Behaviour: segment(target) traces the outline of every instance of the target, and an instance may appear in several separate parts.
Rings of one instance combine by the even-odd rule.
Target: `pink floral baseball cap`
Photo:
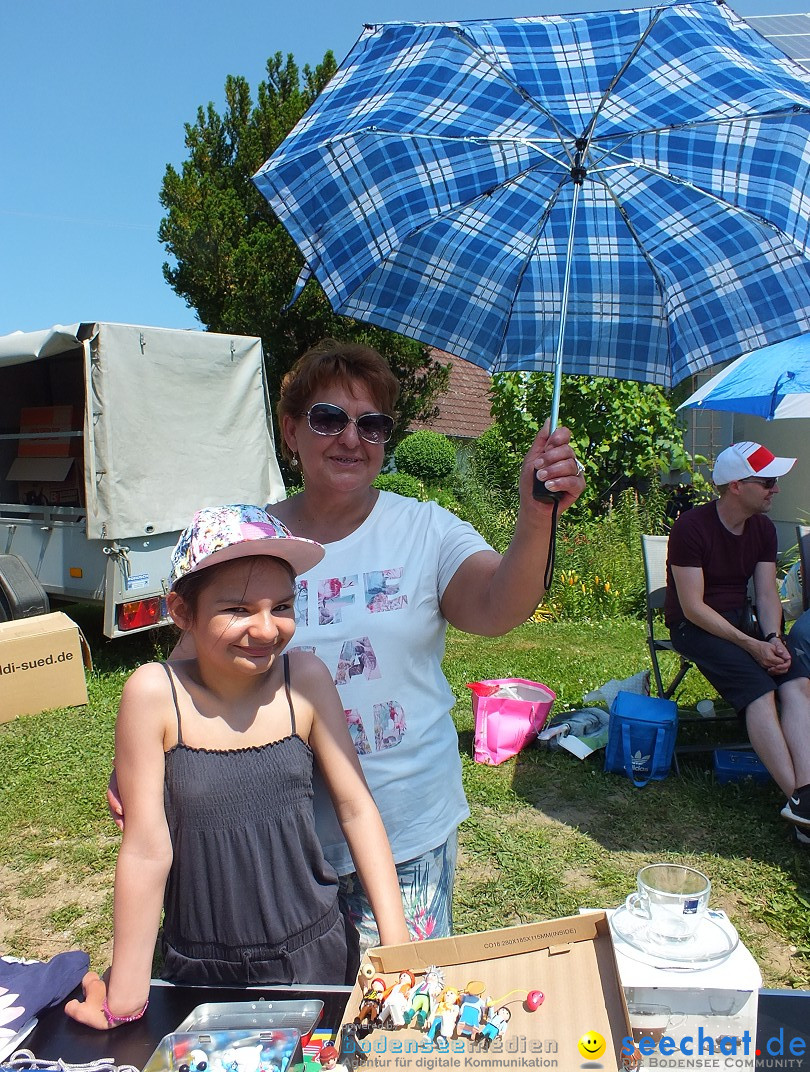
[[[296,574],[306,572],[320,561],[325,553],[323,546],[315,541],[294,536],[281,521],[263,509],[252,505],[236,504],[201,509],[196,513],[192,522],[182,533],[172,554],[169,580],[172,588],[183,577],[208,566],[245,557],[263,555],[275,557],[288,563]]]

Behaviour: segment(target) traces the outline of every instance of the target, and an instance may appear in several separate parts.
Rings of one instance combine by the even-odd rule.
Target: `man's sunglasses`
[[[778,477],[759,478],[761,477],[750,477],[748,478],[744,478],[743,482],[750,483],[754,483],[758,484],[765,489],[770,490],[774,488],[778,481]]]
[[[375,445],[387,443],[393,434],[394,419],[387,414],[372,412],[363,414],[356,419],[352,418],[340,407],[327,403],[316,403],[304,414],[307,418],[310,429],[317,434],[327,436],[337,436],[351,423],[355,425],[358,435],[367,442]]]

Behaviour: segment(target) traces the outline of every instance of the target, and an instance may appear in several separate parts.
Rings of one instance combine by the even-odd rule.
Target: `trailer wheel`
[[[32,617],[50,612],[48,595],[27,563],[15,554],[0,554],[0,622]]]

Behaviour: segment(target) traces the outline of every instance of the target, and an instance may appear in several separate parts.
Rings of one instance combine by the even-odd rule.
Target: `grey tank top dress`
[[[359,964],[358,933],[339,908],[337,874],[326,861],[315,832],[312,798],[313,754],[297,733],[289,685],[289,662],[284,653],[283,664],[291,727],[289,736],[261,747],[219,751],[188,747],[184,742],[173,674],[166,664],[177,716],[179,742],[165,754],[164,803],[174,856],[165,893],[162,939],[163,978],[178,984],[229,986],[289,984],[354,984]]]

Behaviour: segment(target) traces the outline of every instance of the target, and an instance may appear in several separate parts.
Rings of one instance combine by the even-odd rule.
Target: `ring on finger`
[[[574,460],[576,464],[576,473],[577,477],[583,476],[585,472],[585,467],[579,459],[574,455]]]

